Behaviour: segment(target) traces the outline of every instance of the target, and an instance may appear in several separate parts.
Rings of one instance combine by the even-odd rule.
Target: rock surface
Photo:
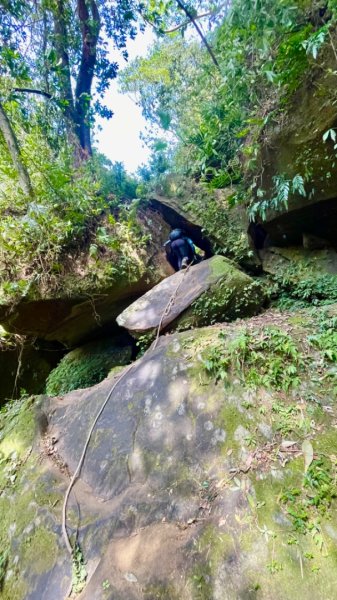
[[[197,246],[204,250],[207,258],[213,254],[220,253],[233,260],[248,269],[255,270],[260,264],[257,256],[251,246],[247,233],[249,223],[245,206],[238,204],[233,206],[231,202],[237,191],[234,185],[223,189],[211,190],[200,184],[175,175],[167,177],[160,188],[150,194],[146,205],[150,206],[161,214],[166,221],[174,228],[178,227],[186,230]]]
[[[334,365],[318,346],[309,347],[309,337],[327,315],[318,309],[293,315],[268,313],[244,322],[166,336],[133,367],[113,393],[93,433],[81,473],[68,504],[67,525],[72,540],[77,532],[89,579],[80,600],[232,600],[254,598],[261,600],[290,600],[295,596],[300,600],[312,597],[323,600],[335,598],[337,525],[334,494],[317,509],[310,501],[315,489],[305,485],[307,459],[302,447],[303,437],[313,446],[317,468],[326,470],[325,480],[333,487],[333,457],[336,447]],[[75,471],[88,431],[99,408],[111,390],[113,379],[109,378],[93,388],[70,393],[63,398],[42,398],[37,412],[41,443],[34,432],[34,404],[28,403],[7,422],[7,430],[2,433],[0,479],[1,550],[9,552],[1,596],[5,600],[63,600],[71,582],[71,565],[61,534],[61,511],[64,492],[69,480],[66,471]],[[240,341],[235,354],[243,351],[243,335],[248,335],[254,353],[248,353],[245,365],[234,361],[225,384],[206,373],[210,350],[217,360],[230,349],[233,342]],[[258,342],[263,350],[259,385],[247,384],[254,374],[249,365],[258,355]],[[271,378],[271,365],[283,356],[281,380]],[[293,385],[285,392],[280,382],[291,365]],[[300,530],[294,515],[299,506],[307,510]],[[287,353],[292,342],[304,359]],[[279,345],[280,335],[288,336],[285,350]],[[297,488],[296,506],[291,499]],[[322,455],[327,462],[317,463]],[[266,339],[271,344],[266,352]]]
[[[333,275],[337,275],[337,254],[336,250],[329,248],[313,251],[298,247],[290,247],[286,248],[274,247],[270,247],[259,252],[262,260],[262,264],[264,272],[272,274],[282,274],[289,268],[300,271],[310,273],[315,273],[319,275],[326,273]]]
[[[53,341],[59,341],[67,347],[73,347],[101,333],[103,327],[110,327],[113,332],[116,317],[130,302],[148,290],[173,272],[166,258],[163,246],[171,229],[161,216],[148,207],[146,211],[138,208],[136,224],[143,235],[141,239],[129,237],[123,230],[123,247],[113,248],[119,241],[114,230],[114,226],[103,220],[100,227],[105,231],[105,244],[88,244],[79,252],[65,257],[62,272],[52,277],[50,282],[37,287],[34,283],[25,294],[8,303],[0,297],[0,322],[7,331]],[[93,257],[90,252],[96,253]]]
[[[297,174],[305,179],[306,196],[290,193],[287,207],[281,206],[278,212],[270,211],[264,225],[271,238],[272,244],[276,246],[301,244],[303,234],[312,234],[327,240],[336,246],[337,202],[337,184],[334,176],[336,159],[333,140],[329,138],[324,142],[323,136],[328,130],[336,127],[337,113],[335,98],[334,71],[337,62],[331,46],[328,42],[320,52],[320,60],[316,62],[288,104],[287,112],[264,129],[260,160],[263,165],[260,188],[265,191],[265,198],[271,198],[276,196],[274,177],[280,176],[291,181]]]
[[[132,304],[118,316],[117,322],[120,326],[125,328],[133,335],[152,333],[158,327],[170,299],[174,296],[174,301],[168,313],[162,321],[162,329],[167,327],[185,329],[224,320],[231,320],[238,317],[252,315],[258,311],[263,301],[263,296],[259,287],[249,276],[244,273],[231,261],[221,256],[216,256],[191,267],[187,272],[181,271],[163,281]]]

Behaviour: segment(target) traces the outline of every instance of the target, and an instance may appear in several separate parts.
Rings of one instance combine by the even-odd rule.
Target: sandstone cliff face
[[[259,176],[259,186],[265,193],[265,198],[269,199],[275,196],[275,176],[281,176],[290,181],[298,174],[305,180],[305,196],[290,192],[288,208],[283,206],[280,211],[269,211],[264,225],[271,238],[273,245],[301,244],[303,234],[315,234],[336,246],[337,207],[336,152],[334,137],[337,124],[336,89],[335,83],[336,57],[331,45],[327,43],[324,49],[320,52],[319,59],[285,108],[279,109],[278,116],[265,128],[261,141],[261,152],[259,162],[263,167]],[[327,134],[332,129],[332,136]]]

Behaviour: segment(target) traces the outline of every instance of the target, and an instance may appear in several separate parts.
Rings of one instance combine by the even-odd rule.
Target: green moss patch
[[[51,396],[63,394],[76,389],[89,387],[98,383],[104,379],[114,367],[130,363],[132,351],[130,346],[122,347],[116,346],[112,340],[105,340],[103,341],[90,343],[70,352],[63,358],[59,364],[50,374],[46,383],[46,393]]]

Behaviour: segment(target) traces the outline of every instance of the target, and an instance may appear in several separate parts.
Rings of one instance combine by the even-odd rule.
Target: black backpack
[[[178,229],[178,228],[172,231],[169,236],[169,240],[172,242],[178,239],[183,238],[184,238],[184,233],[182,229]]]

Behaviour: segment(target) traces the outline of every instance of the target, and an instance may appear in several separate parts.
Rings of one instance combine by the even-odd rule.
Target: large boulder
[[[0,321],[7,331],[51,341],[59,341],[67,347],[73,347],[99,334],[104,329],[110,328],[112,332],[116,329],[115,320],[118,314],[133,300],[148,290],[164,278],[174,272],[168,262],[163,247],[171,228],[158,213],[150,209],[136,208],[133,227],[128,228],[127,223],[118,223],[104,214],[100,219],[93,234],[83,244],[81,248],[77,246],[64,257],[58,266],[58,271],[51,275],[45,274],[40,278],[33,279],[29,285],[29,278],[20,293],[20,286],[15,287],[15,297],[4,291],[12,286],[7,282],[5,272],[0,279]]]
[[[71,540],[79,543],[73,574],[73,588],[79,591],[84,560],[88,583],[80,596],[80,600],[236,600],[240,598],[267,600],[292,600],[295,588],[298,600],[335,598],[336,582],[337,529],[335,476],[337,435],[335,424],[334,364],[326,342],[334,344],[327,312],[318,310],[290,316],[273,312],[239,323],[164,336],[155,349],[140,358],[113,391],[91,437],[80,476],[68,501],[67,525]],[[62,398],[44,398],[8,412],[6,426],[1,439],[0,496],[2,570],[0,574],[3,600],[62,600],[70,593],[72,565],[61,534],[62,505],[69,474],[76,470],[91,424],[115,382],[112,377],[92,388],[71,393]]]
[[[131,334],[136,336],[153,333],[161,323],[163,330],[167,327],[173,328],[186,329],[225,320],[232,320],[239,317],[250,316],[258,311],[262,304],[263,298],[260,286],[228,259],[221,256],[215,256],[190,268],[187,272],[181,271],[166,279],[133,303],[117,317],[117,323],[128,330]],[[171,297],[172,302],[168,311],[163,315]]]
[[[270,274],[282,276],[287,272],[291,270],[303,278],[314,274],[318,276],[324,274],[337,275],[337,252],[332,248],[327,248],[319,250],[311,250],[300,247],[269,247],[261,251],[260,254],[262,261],[263,271]]]

